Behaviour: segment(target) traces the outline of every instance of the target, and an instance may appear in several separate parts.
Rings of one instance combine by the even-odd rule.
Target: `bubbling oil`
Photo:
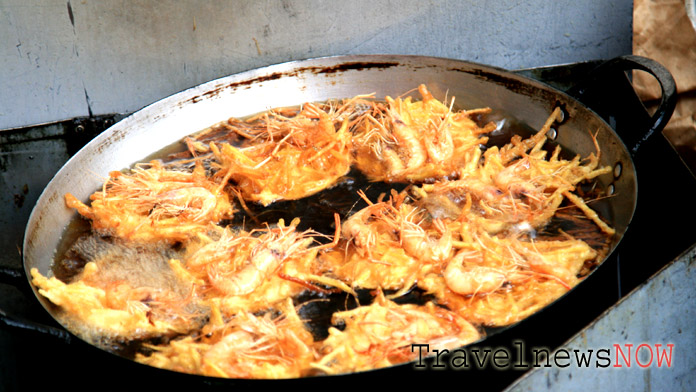
[[[411,184],[377,182],[371,181],[357,169],[353,169],[332,187],[298,200],[277,201],[266,207],[249,202],[229,219],[218,224],[248,231],[264,227],[265,222],[278,222],[281,218],[287,222],[299,217],[298,231],[311,230],[325,235],[325,239],[318,236],[319,241],[330,241],[336,229],[332,218],[335,212],[343,221],[367,205],[366,201],[357,195],[361,190],[368,200],[376,201],[394,191],[398,192],[407,191]],[[580,276],[588,275],[604,258],[609,248],[610,238],[599,230],[594,223],[573,205],[566,203],[559,208],[559,212],[543,228],[528,231],[524,234],[530,238],[547,240],[562,239],[567,234],[586,242],[601,255],[594,260],[586,262]],[[86,263],[92,261],[88,252],[81,251],[78,244],[90,237],[108,241],[108,235],[92,231],[89,221],[77,215],[66,228],[53,265],[53,275],[67,283],[78,276]],[[360,300],[356,301],[345,294],[320,294],[308,291],[294,299],[315,338],[319,340],[326,336],[331,325],[331,314],[336,311],[347,310],[370,302],[370,295],[362,292]],[[483,149],[507,144],[514,134],[527,138],[537,131],[507,113],[494,112],[478,115],[473,119],[481,126],[492,121],[497,124],[496,130],[489,135],[487,144],[479,147]],[[148,156],[143,162],[158,160],[167,166],[179,170],[193,170],[195,158],[186,142],[179,141]],[[202,143],[229,143],[236,146],[242,145],[248,140],[238,133],[230,132],[230,122],[222,122],[196,133]],[[601,198],[600,186],[595,182],[589,182],[578,187],[584,200],[598,199],[592,205],[593,209],[610,222],[613,218],[610,201]],[[143,342],[112,342],[104,344],[109,351],[132,358]],[[420,288],[414,288],[409,294],[401,298],[400,302],[422,303],[431,299]],[[181,243],[159,248],[163,254],[171,255],[180,252]],[[198,157],[210,173],[213,169],[210,164],[212,157]],[[565,147],[562,151],[562,157],[573,157],[576,153]],[[551,151],[557,145],[552,141],[548,141],[545,147]],[[282,109],[287,113],[297,112],[298,107]],[[247,121],[230,119],[236,123]]]
[[[265,207],[255,203],[246,203],[247,210],[240,209],[232,219],[223,221],[220,225],[249,230],[263,228],[266,222],[276,222],[282,219],[288,223],[299,216],[298,231],[311,230],[323,234],[328,238],[335,232],[332,216],[337,213],[343,221],[353,213],[367,206],[366,202],[357,195],[359,191],[364,192],[368,200],[377,200],[393,191],[401,192],[411,184],[371,181],[357,169],[352,170],[332,187],[298,200],[282,200]],[[607,251],[610,239],[600,231],[592,221],[586,218],[578,208],[566,202],[544,228],[529,233],[535,237],[553,239],[558,238],[558,232],[564,232],[588,243],[597,251]],[[88,221],[76,214],[65,230],[58,248],[52,271],[57,278],[67,282],[79,273],[88,260],[71,249],[80,237],[100,234],[92,232]],[[501,147],[509,142],[515,134],[527,139],[537,131],[511,114],[494,110],[488,113],[474,115],[473,119],[480,127],[493,121],[498,127],[488,135],[488,143],[479,147],[483,150],[495,146]],[[260,113],[240,119],[231,118],[194,133],[202,143],[228,143],[240,147],[247,139],[230,129],[243,123],[252,125],[262,117]],[[171,144],[147,156],[142,162],[157,160],[174,169],[181,170],[193,170],[194,157],[184,140]],[[583,199],[592,201],[592,207],[601,216],[611,222],[613,218],[611,201],[600,193],[603,186],[598,186],[598,180],[580,184],[578,190]],[[300,112],[301,106],[276,109],[289,116]],[[571,159],[577,154],[566,146],[562,146],[561,158]],[[549,153],[556,148],[557,143],[548,139],[544,147]],[[203,158],[202,162],[210,170],[210,158]]]

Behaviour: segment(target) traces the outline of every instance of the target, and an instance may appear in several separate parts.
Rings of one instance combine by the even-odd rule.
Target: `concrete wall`
[[[131,112],[171,94],[218,77],[274,63],[327,55],[388,53],[429,55],[468,60],[513,69],[614,57],[631,52],[632,0],[563,0],[433,1],[419,0],[388,1],[376,0],[324,1],[262,0],[258,1],[132,0],[0,0],[0,129],[38,124],[81,116]]]

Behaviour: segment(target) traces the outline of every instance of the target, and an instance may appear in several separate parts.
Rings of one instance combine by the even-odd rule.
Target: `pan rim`
[[[49,193],[53,183],[70,173],[85,151],[97,150],[111,141],[117,142],[127,138],[128,126],[142,119],[151,118],[151,111],[181,102],[183,97],[192,97],[197,93],[204,94],[222,87],[231,88],[254,82],[262,83],[266,81],[284,77],[294,77],[301,73],[319,69],[327,70],[340,65],[352,64],[348,71],[359,71],[360,64],[367,68],[374,67],[408,67],[423,61],[428,66],[436,66],[440,64],[460,64],[460,69],[454,71],[463,73],[466,67],[491,74],[500,73],[512,80],[532,85],[539,89],[548,89],[556,95],[561,95],[566,102],[575,102],[596,117],[598,121],[602,122],[628,154],[628,150],[615,130],[590,108],[584,105],[564,92],[537,80],[513,73],[504,69],[468,61],[429,56],[413,55],[372,54],[368,55],[341,55],[311,58],[303,60],[295,60],[245,71],[215,79],[181,91],[152,103],[124,118],[110,127],[87,144],[65,163],[44,189],[31,212],[24,236],[22,253],[23,265],[29,284],[39,301],[48,312],[53,315],[46,305],[47,301],[40,294],[31,280],[30,269],[34,266],[26,259],[33,254],[32,241],[41,209],[53,195]],[[630,217],[626,223],[627,229],[636,211],[637,188],[638,186],[634,163],[628,155],[630,166],[622,168],[633,176],[636,190],[633,195]],[[619,237],[600,265],[614,253],[625,234],[625,229]],[[287,72],[293,72],[284,76],[274,77]],[[317,69],[318,64],[326,64]],[[566,293],[555,302],[569,293]]]

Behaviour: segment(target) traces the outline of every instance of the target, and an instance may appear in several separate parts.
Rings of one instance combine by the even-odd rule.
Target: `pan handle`
[[[8,284],[13,286],[19,289],[21,288],[21,281],[24,275],[20,270],[15,268],[4,266],[0,266],[0,284]]]
[[[28,333],[39,336],[52,338],[63,343],[70,344],[72,340],[72,335],[65,330],[10,314],[2,309],[0,309],[0,328],[5,328],[14,331]],[[0,284],[7,284],[13,286],[19,290],[25,295],[28,295],[27,290],[23,290],[26,286],[26,281],[25,276],[21,270],[9,267],[0,267]]]
[[[614,127],[630,151],[632,156],[636,156],[641,145],[649,139],[656,133],[660,133],[671,118],[678,98],[675,81],[669,71],[663,66],[652,59],[633,55],[625,55],[607,61],[601,64],[592,71],[586,78],[567,92],[594,110]],[[651,115],[634,90],[626,71],[639,70],[650,73],[658,82],[661,88],[661,96],[659,104],[655,112]],[[627,88],[633,91],[632,95],[624,93]],[[625,121],[617,125],[617,117]],[[605,113],[600,112],[606,107]]]
[[[49,337],[66,344],[70,344],[72,340],[72,336],[65,330],[28,320],[17,316],[11,315],[1,309],[0,310],[0,326],[14,331],[25,332],[43,337]]]

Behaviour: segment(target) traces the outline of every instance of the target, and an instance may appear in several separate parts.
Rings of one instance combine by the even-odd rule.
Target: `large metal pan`
[[[628,229],[636,207],[638,183],[633,158],[644,139],[662,128],[671,115],[674,105],[674,84],[668,72],[652,61],[631,56],[618,59],[604,65],[625,78],[624,69],[641,69],[655,74],[664,89],[660,109],[652,116],[643,113],[645,123],[627,146],[607,122],[583,104],[569,95],[542,83],[496,68],[457,60],[414,56],[370,55],[321,58],[275,65],[218,79],[171,96],[148,106],[114,125],[89,143],[66,163],[44,190],[32,213],[26,230],[23,252],[25,273],[36,267],[43,275],[50,275],[54,255],[64,229],[76,214],[64,205],[64,195],[68,192],[85,201],[98,188],[110,171],[130,166],[187,135],[233,116],[242,117],[275,107],[296,105],[305,102],[349,97],[373,91],[379,97],[400,95],[424,82],[436,97],[455,96],[457,105],[463,108],[486,107],[509,115],[538,130],[556,106],[563,108],[566,117],[556,128],[556,143],[584,156],[596,151],[591,135],[595,134],[601,150],[601,164],[615,168],[614,174],[601,179],[599,184],[612,194],[606,210],[602,212],[617,232],[611,246],[613,252]],[[522,327],[507,328],[511,338],[524,338],[528,332]],[[37,298],[52,316],[56,309],[37,292]],[[414,366],[407,365],[394,368],[412,371]],[[585,94],[581,84],[576,91],[577,95]],[[603,287],[614,295],[616,288]],[[390,374],[385,370],[368,374]],[[579,287],[593,279],[591,274]]]

